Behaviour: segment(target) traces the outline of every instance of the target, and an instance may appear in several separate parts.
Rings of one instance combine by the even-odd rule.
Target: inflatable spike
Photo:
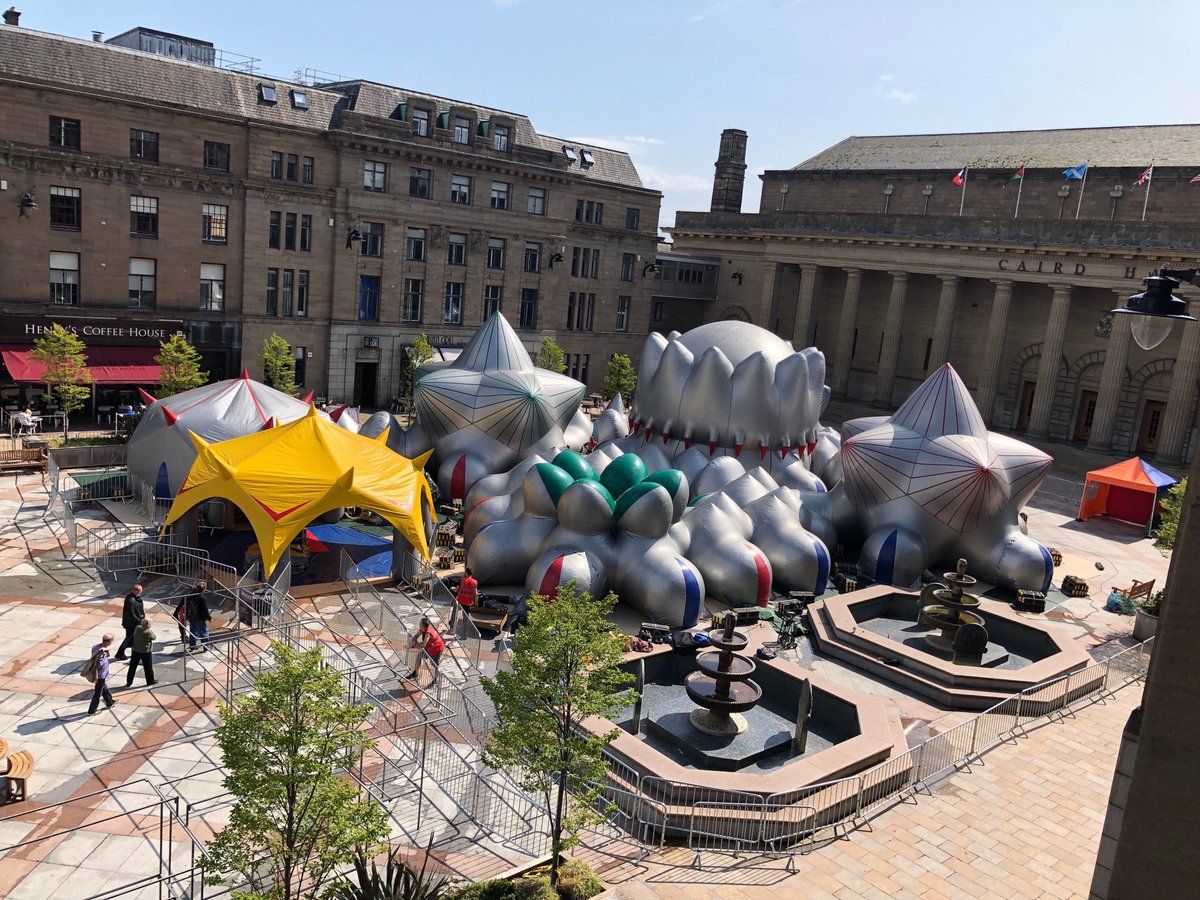
[[[173,426],[178,420],[178,415],[170,411],[166,406],[161,406],[165,423],[169,426]]]
[[[140,387],[137,390],[144,403],[148,406],[153,404],[156,402],[156,398]]]

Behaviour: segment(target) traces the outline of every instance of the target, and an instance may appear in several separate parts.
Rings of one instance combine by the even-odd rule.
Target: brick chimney
[[[11,7],[3,13],[3,20],[5,25],[16,27],[19,27],[19,19],[21,14],[15,7]]]
[[[741,212],[746,164],[747,132],[737,129],[724,129],[721,135],[719,154],[715,167],[715,174],[710,212]]]

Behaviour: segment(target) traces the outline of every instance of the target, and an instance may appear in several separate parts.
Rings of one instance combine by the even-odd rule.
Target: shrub
[[[447,900],[559,900],[560,894],[553,889],[547,876],[525,877],[511,881],[504,879],[495,879],[464,885],[447,894]]]
[[[1161,504],[1161,511],[1159,527],[1155,535],[1155,546],[1160,549],[1167,550],[1173,549],[1176,539],[1177,530],[1187,487],[1187,479],[1183,478],[1170,489]]]
[[[564,900],[587,900],[605,891],[604,885],[586,862],[579,859],[571,859],[564,862],[559,869],[559,878],[557,886],[558,895]]]

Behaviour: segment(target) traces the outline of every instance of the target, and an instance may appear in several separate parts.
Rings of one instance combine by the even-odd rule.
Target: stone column
[[[863,272],[856,268],[845,268],[847,276],[841,313],[838,329],[836,351],[830,386],[833,397],[844,399],[847,395],[847,386],[851,360]]]
[[[794,349],[799,350],[808,347],[811,316],[818,266],[814,264],[803,264],[801,272],[801,280],[797,300],[792,339]]]
[[[929,371],[935,371],[948,361],[958,289],[961,283],[961,277],[950,275],[939,276],[942,283],[929,361]]]
[[[908,272],[890,272],[892,279],[892,285],[884,328],[884,338],[877,376],[875,395],[873,405],[890,409],[892,405],[892,396],[902,331],[908,278]]]
[[[1032,438],[1048,438],[1050,416],[1055,398],[1057,376],[1070,309],[1071,285],[1056,285],[1053,289],[1053,297],[1047,322],[1034,397],[1027,434]]]
[[[762,293],[760,306],[762,319],[760,323],[756,317],[755,322],[761,324],[768,330],[774,333],[776,326],[775,320],[779,311],[775,302],[776,289],[779,278],[779,264],[775,261],[768,261],[763,264],[762,277]]]
[[[992,424],[996,391],[1000,368],[1003,362],[1004,343],[1013,288],[1013,282],[1008,280],[994,280],[994,292],[987,334],[982,351],[983,358],[976,398],[976,404],[984,420],[988,425]]]
[[[1183,448],[1191,422],[1191,407],[1195,397],[1197,376],[1200,371],[1200,322],[1181,322],[1175,327],[1182,327],[1163,424],[1155,460],[1165,464],[1178,465],[1183,464]],[[1196,314],[1193,308],[1189,314]]]
[[[1097,452],[1109,452],[1112,448],[1112,432],[1121,397],[1131,334],[1127,317],[1114,317],[1113,323],[1103,364],[1097,403],[1087,448]],[[1123,306],[1127,298],[1127,291],[1117,291],[1118,306]]]

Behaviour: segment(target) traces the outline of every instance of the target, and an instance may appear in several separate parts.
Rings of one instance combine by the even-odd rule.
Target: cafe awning
[[[85,351],[88,368],[96,384],[150,385],[159,383],[161,376],[161,368],[153,359],[161,351],[155,347],[88,346]],[[30,358],[32,347],[0,346],[0,356],[12,380],[17,383],[30,384],[42,384],[45,365]]]

